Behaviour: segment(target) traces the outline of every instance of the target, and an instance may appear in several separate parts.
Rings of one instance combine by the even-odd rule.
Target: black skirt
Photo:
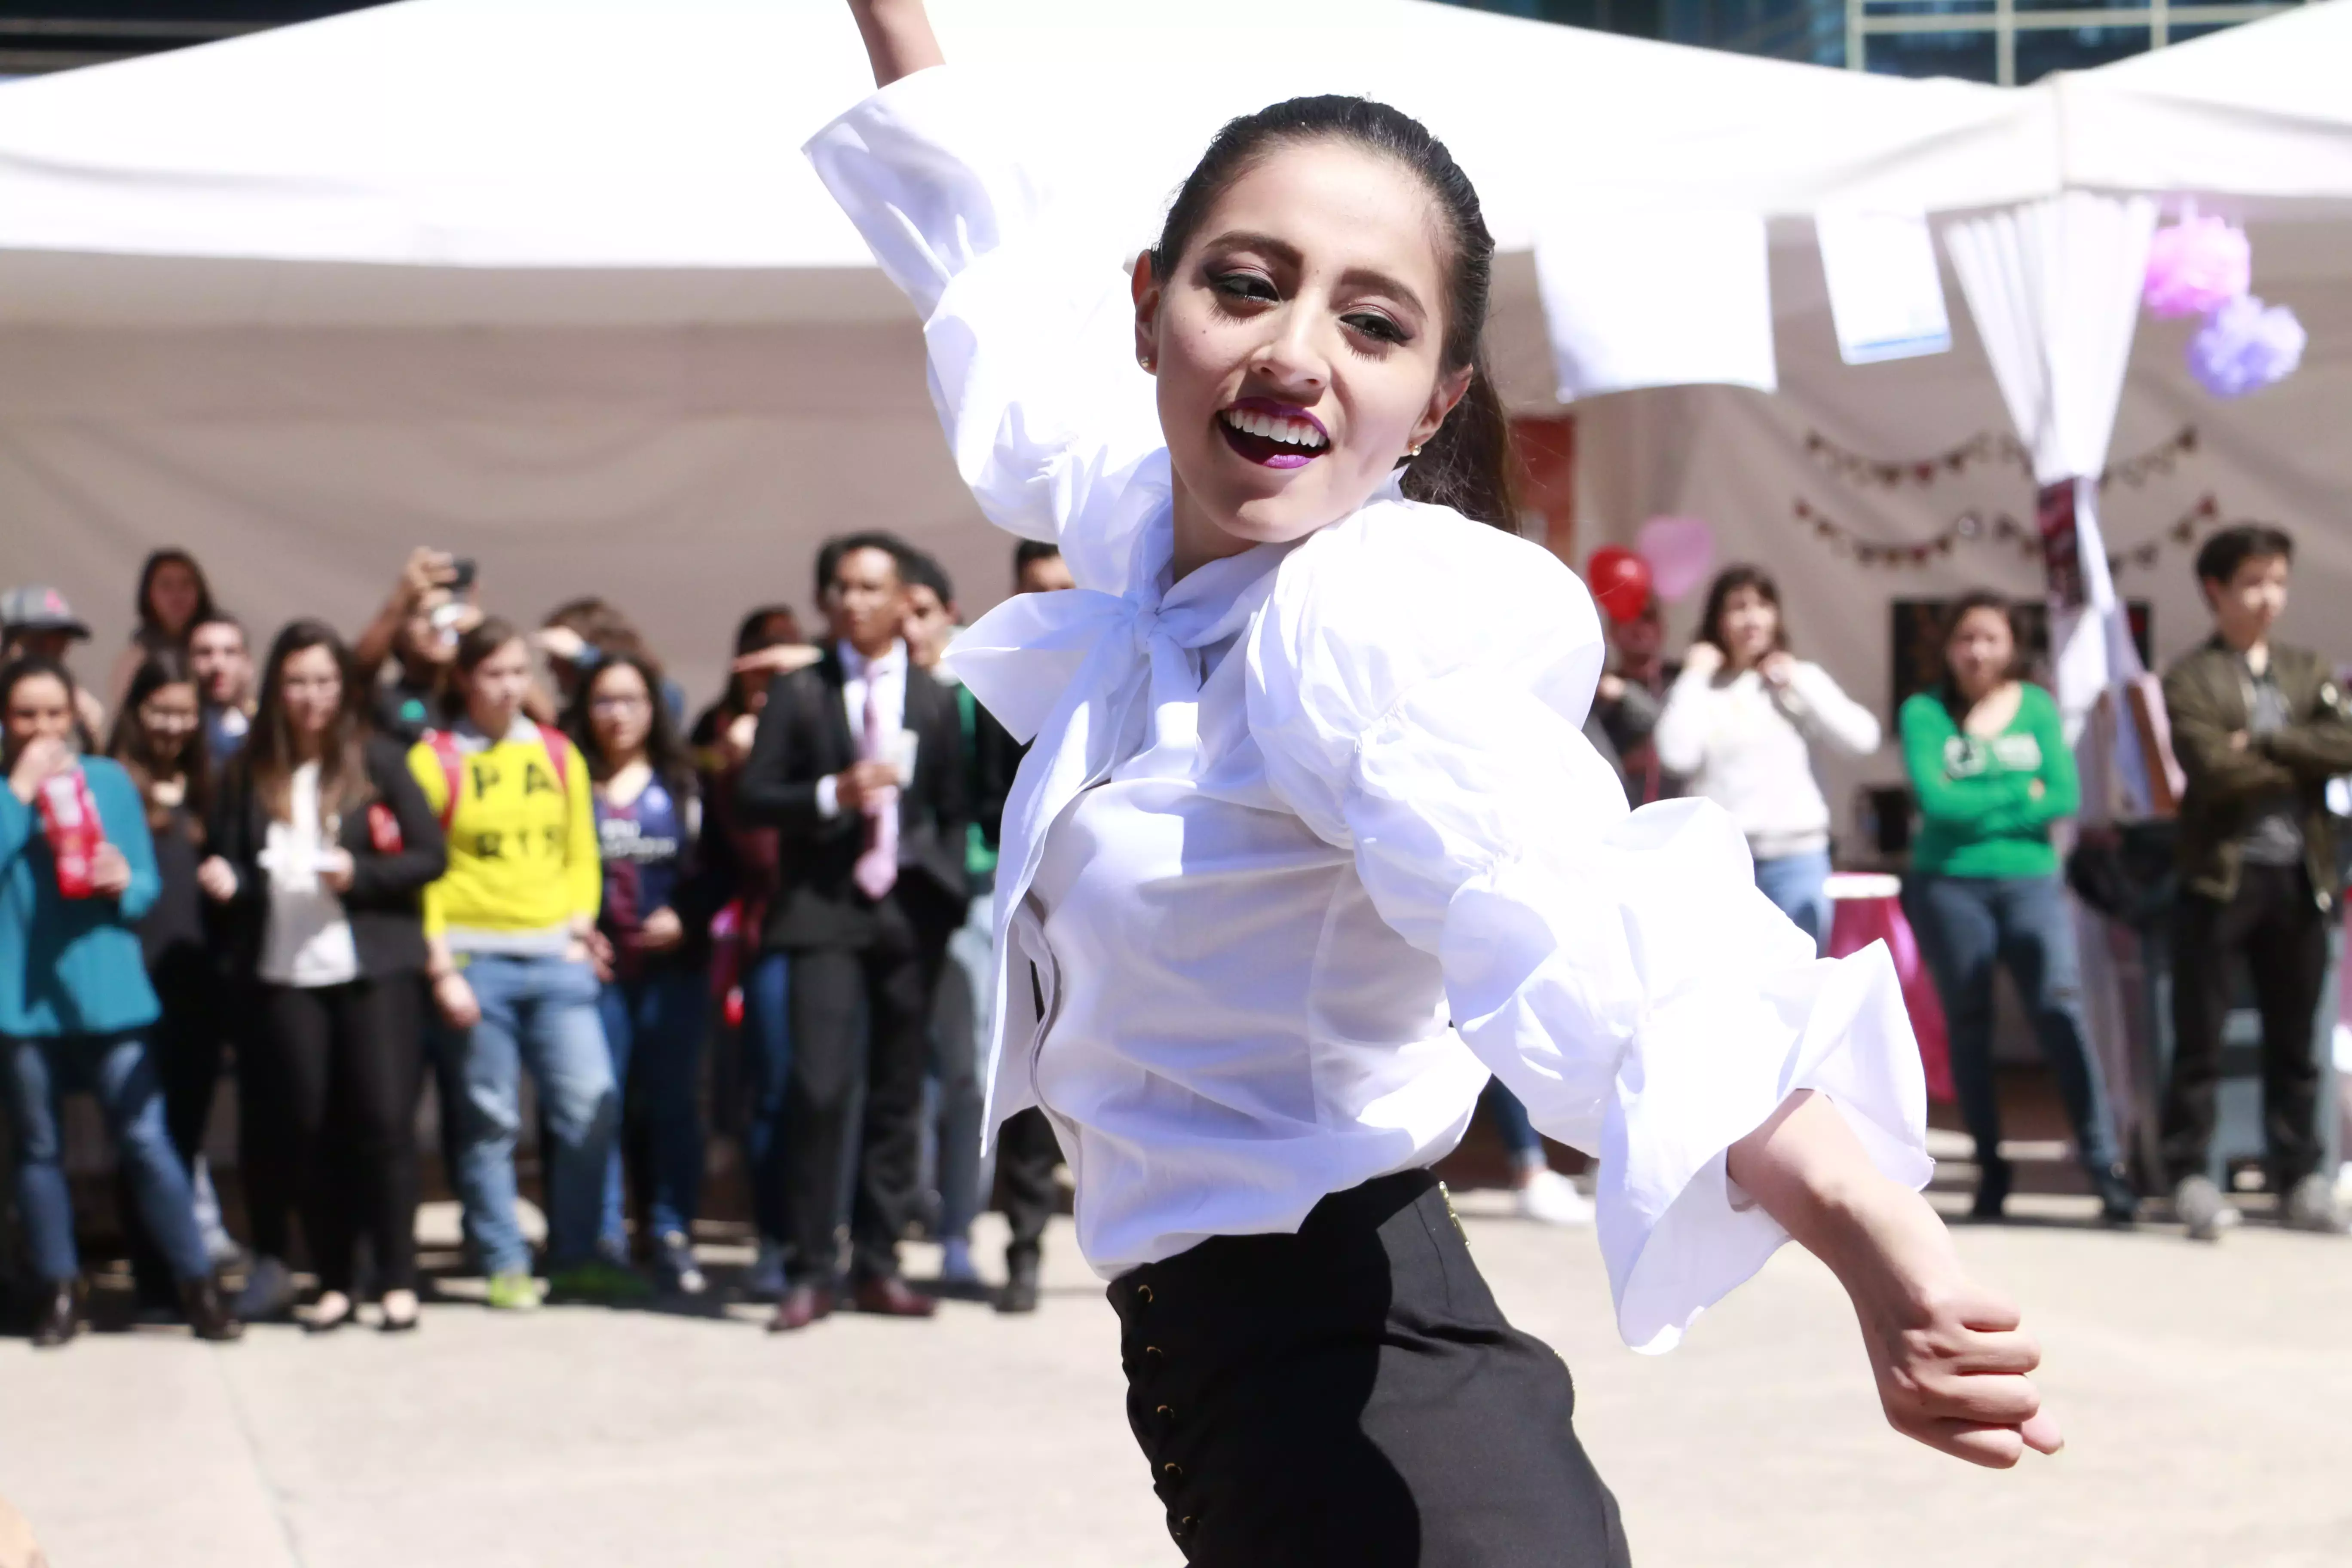
[[[1549,1347],[1507,1325],[1473,1261],[1443,1186],[1425,1170],[1379,1178],[1319,1202],[1297,1234],[1220,1237],[1121,1277],[1108,1291],[1121,1322],[1129,1414],[1174,1538],[1191,1563],[1211,1568],[1623,1568],[1630,1562],[1616,1505],[1572,1432],[1573,1388],[1567,1368]]]

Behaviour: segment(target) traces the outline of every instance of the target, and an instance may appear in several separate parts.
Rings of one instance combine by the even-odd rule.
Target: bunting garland
[[[1792,504],[1795,520],[1835,552],[1865,566],[1919,567],[1951,553],[1960,544],[2009,546],[2030,563],[2041,560],[2042,546],[2038,529],[2008,512],[1971,509],[1959,514],[1935,535],[1923,542],[1895,542],[1863,538],[1801,497]],[[2187,546],[2219,522],[2222,514],[2215,497],[2209,493],[2155,538],[2108,555],[2110,573],[2153,567],[2167,545]]]
[[[2031,453],[2016,437],[2006,433],[1982,432],[1942,453],[1917,459],[1892,461],[1869,458],[1838,445],[1815,430],[1805,437],[1806,452],[1833,474],[1856,486],[1884,489],[1928,487],[1987,463],[2017,469],[2030,479],[2033,477]],[[2172,474],[2181,458],[2195,453],[2200,440],[2194,426],[2187,426],[2150,450],[2109,467],[2098,479],[2101,489],[2118,483],[2137,489],[2152,479]]]

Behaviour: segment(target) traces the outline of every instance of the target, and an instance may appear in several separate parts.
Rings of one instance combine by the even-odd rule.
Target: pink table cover
[[[1885,941],[1898,974],[1906,1008],[1921,1054],[1927,1091],[1933,1100],[1948,1103],[1957,1099],[1950,1067],[1946,1021],[1931,978],[1897,896],[1837,899],[1829,952],[1832,956],[1843,958],[1879,940]]]

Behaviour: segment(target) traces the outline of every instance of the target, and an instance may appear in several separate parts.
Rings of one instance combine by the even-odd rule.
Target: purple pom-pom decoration
[[[2217,397],[2231,398],[2272,385],[2291,374],[2299,365],[2308,337],[2291,310],[2284,306],[2267,306],[2257,297],[2243,294],[2222,304],[2190,342],[2187,354],[2190,372],[2203,387]]]
[[[2251,247],[2245,233],[2221,217],[2191,214],[2169,227],[2158,230],[2151,239],[2144,285],[2144,302],[2158,317],[2173,318],[2206,314],[2247,293],[2251,279]]]

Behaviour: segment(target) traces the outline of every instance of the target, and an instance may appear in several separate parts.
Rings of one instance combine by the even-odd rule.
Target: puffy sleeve
[[[1597,618],[1582,584],[1544,551],[1430,507],[1401,507],[1338,524],[1293,554],[1251,644],[1249,716],[1274,787],[1323,837],[1351,850],[1368,894],[1393,929],[1440,961],[1454,1026],[1482,1062],[1524,1100],[1537,1127],[1600,1158],[1600,1236],[1624,1340],[1643,1352],[1670,1349],[1698,1313],[1760,1268],[1787,1234],[1728,1181],[1725,1153],[1796,1089],[1819,1089],[1837,1104],[1883,1173],[1915,1187],[1926,1182],[1924,1076],[1891,961],[1882,945],[1831,962],[1756,889],[1743,837],[1719,806],[1688,798],[1629,811],[1621,784],[1580,732],[1604,653]]]
[[[898,79],[821,131],[805,147],[818,174],[924,320],[931,393],[961,475],[988,519],[1017,535],[1060,543],[1081,585],[1124,591],[1129,530],[1117,504],[1134,475],[1164,450],[1150,380],[1135,364],[1130,293],[1118,238],[1087,232],[1084,203],[1055,204],[1038,157],[1053,135],[1024,132],[1023,118],[981,72],[940,66]]]

